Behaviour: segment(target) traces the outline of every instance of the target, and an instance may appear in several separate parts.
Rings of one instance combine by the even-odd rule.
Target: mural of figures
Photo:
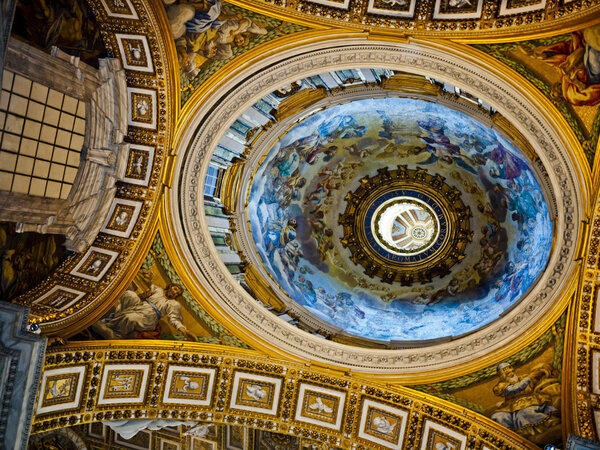
[[[506,360],[465,376],[433,384],[412,386],[416,389],[442,398],[484,415],[542,447],[546,444],[551,444],[564,449],[562,443],[561,414],[561,375],[566,317],[564,313],[561,318],[539,338],[527,347]]]
[[[552,94],[557,98],[562,98],[575,106],[594,106],[600,103],[600,25],[596,25],[572,34],[570,40],[560,42],[553,44],[530,48],[525,45],[521,47],[525,52],[530,52],[535,57],[554,67],[559,72],[561,80],[553,86]]]
[[[258,170],[251,187],[248,208],[253,240],[264,265],[275,281],[292,299],[316,315],[349,333],[380,340],[417,340],[459,335],[476,329],[493,320],[523,295],[545,266],[550,251],[552,225],[542,191],[527,161],[507,140],[469,117],[436,104],[416,100],[389,98],[356,101],[320,111],[296,125],[275,144]],[[394,167],[399,164],[422,168],[433,174],[439,174],[461,191],[463,200],[471,208],[472,243],[467,247],[465,259],[446,276],[413,286],[390,285],[365,275],[364,270],[350,261],[347,249],[343,248],[338,218],[345,208],[345,195],[355,189],[364,175],[375,175],[379,167]]]
[[[476,45],[481,50],[498,59],[521,74],[550,99],[564,116],[582,144],[591,166],[593,161],[600,132],[598,108],[600,104],[600,25],[596,25],[568,34],[517,43]]]
[[[65,236],[34,233],[33,232],[21,233],[16,232],[14,223],[0,223],[0,260],[1,268],[0,291],[0,299],[8,301],[24,293],[48,276],[68,256],[64,245]]]
[[[558,407],[560,400],[560,385],[551,367],[541,364],[525,375],[517,375],[514,369],[510,363],[504,362],[497,366],[499,380],[493,389],[494,394],[505,399],[500,403],[496,405],[489,414],[491,419],[512,430],[520,430],[527,429],[533,436],[537,428],[546,428],[559,424]]]
[[[96,322],[91,328],[105,339],[119,339],[136,338],[149,332],[155,332],[159,321],[162,317],[166,318],[169,324],[189,340],[197,342],[197,337],[188,330],[183,323],[183,319],[181,311],[181,306],[175,299],[184,292],[180,285],[171,283],[163,289],[152,283],[153,273],[149,270],[142,270],[138,275],[150,288],[140,296],[131,288],[121,295],[109,316]]]
[[[84,62],[98,68],[98,58],[107,56],[100,32],[100,28],[90,8],[85,0],[33,0],[31,1],[18,1],[11,33],[28,43],[48,52],[52,46],[56,46],[70,55],[77,56]]]
[[[244,348],[249,348],[228,331],[204,310],[186,289],[173,268],[164,248],[160,234],[157,234],[150,251],[131,284],[120,296],[110,310],[99,320],[91,326],[69,339],[70,341],[104,339],[152,339],[181,340],[228,345]]]
[[[218,0],[163,0],[175,42],[181,74],[182,102],[186,101],[194,90],[210,76],[226,63],[242,53],[262,43],[283,35],[303,30],[304,27],[270,18]]]

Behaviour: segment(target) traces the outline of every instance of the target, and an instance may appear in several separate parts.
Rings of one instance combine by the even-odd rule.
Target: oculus
[[[370,225],[375,232],[375,238],[378,243],[386,247],[392,252],[398,254],[419,254],[431,246],[439,236],[439,220],[433,211],[425,204],[407,197],[399,197],[384,202],[375,212]]]
[[[365,274],[370,277],[376,276],[388,283],[398,281],[405,286],[417,282],[430,282],[434,276],[447,276],[451,267],[463,259],[466,246],[472,239],[473,234],[470,230],[471,211],[461,200],[460,191],[444,183],[444,177],[430,175],[422,168],[410,169],[400,165],[396,170],[379,169],[377,176],[363,178],[358,189],[346,196],[347,205],[344,213],[340,215],[339,222],[343,227],[344,236],[340,242],[353,253],[350,260],[365,267]]]

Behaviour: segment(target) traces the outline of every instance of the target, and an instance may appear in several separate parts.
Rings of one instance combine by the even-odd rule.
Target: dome
[[[324,321],[345,332],[363,338],[387,341],[423,341],[457,336],[474,331],[497,319],[523,296],[545,268],[550,253],[553,227],[546,201],[535,172],[525,155],[493,129],[462,113],[428,100],[389,97],[354,100],[322,108],[300,119],[263,153],[249,187],[247,212],[253,246],[273,286],[279,287],[290,299]]]
[[[187,150],[178,158],[166,204],[172,220],[171,234],[194,282],[211,288],[205,292],[209,309],[234,324],[240,336],[250,336],[255,346],[273,353],[381,376],[413,377],[416,373],[479,366],[479,355],[529,341],[531,328],[555,312],[562,291],[568,288],[577,244],[572,238],[581,217],[580,190],[561,131],[547,122],[534,97],[527,97],[491,65],[487,71],[469,55],[442,55],[434,45],[413,46],[342,38],[319,50],[319,57],[293,49],[274,58],[256,59],[256,73],[249,78],[235,73],[214,91],[206,92],[207,101],[192,112],[179,146]],[[397,245],[388,242],[404,233],[413,237]],[[421,226],[412,226],[409,218],[418,218]],[[570,214],[556,214],[567,207]]]

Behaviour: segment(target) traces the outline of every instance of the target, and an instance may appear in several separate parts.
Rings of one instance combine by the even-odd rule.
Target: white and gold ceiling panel
[[[99,342],[53,348],[47,353],[32,431],[38,433],[73,425],[112,420],[163,419],[196,421],[240,425],[273,432],[306,437],[345,449],[377,449],[383,450],[408,448],[435,449],[443,442],[447,448],[464,449],[498,448],[505,449],[535,449],[532,444],[484,417],[436,398],[404,388],[386,386],[337,372],[262,356],[252,351],[235,351],[230,347],[201,345],[175,351],[169,343],[153,343],[113,341],[109,346]],[[190,398],[196,393],[203,397],[199,402]]]
[[[346,28],[366,29],[374,33],[396,33],[404,35],[457,39],[482,40],[521,38],[526,35],[538,35],[563,32],[594,23],[600,8],[596,1],[570,0],[558,2],[542,0],[362,0],[287,0],[276,2],[269,0],[238,1],[234,3],[289,20],[294,20],[307,25]]]

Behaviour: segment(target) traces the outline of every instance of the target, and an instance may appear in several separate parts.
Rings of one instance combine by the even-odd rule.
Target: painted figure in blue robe
[[[553,377],[553,370],[550,366],[543,364],[533,369],[528,375],[523,377],[516,374],[512,366],[508,362],[503,362],[496,367],[500,380],[493,388],[494,394],[505,399],[504,401],[494,407],[488,414],[491,419],[504,426],[521,434],[535,434],[559,422],[558,416],[559,412],[557,407],[560,400],[560,385],[557,379]]]
[[[300,275],[293,283],[300,291],[303,296],[304,300],[311,306],[315,304],[317,300],[317,296],[311,281],[306,279],[304,276]]]
[[[298,168],[299,162],[299,156],[296,152],[292,152],[286,159],[276,166],[278,170],[280,177],[288,177]]]
[[[495,296],[495,300],[498,302],[510,295],[512,299],[516,297],[522,286],[524,278],[520,271],[521,267],[516,265],[512,262],[508,262],[505,270],[505,274],[502,279],[497,282],[495,287],[498,289]]]
[[[510,180],[520,177],[523,172],[529,170],[527,165],[525,162],[508,151],[500,144],[489,154],[489,159],[495,163],[494,167],[490,168],[489,172],[492,177],[501,179]]]
[[[335,302],[332,308],[334,311],[333,319],[339,323],[350,323],[355,326],[359,326],[357,319],[361,320],[365,318],[365,313],[355,305],[351,294],[344,292],[340,292],[335,295]]]
[[[522,230],[527,217],[536,217],[538,210],[538,206],[539,202],[532,196],[532,187],[529,185],[524,185],[517,179],[509,180],[509,187],[513,193],[513,194],[508,203],[508,209],[513,212],[512,219],[518,223],[520,231]]]
[[[419,164],[431,165],[436,163],[440,160],[445,163],[449,164],[453,163],[458,166],[476,175],[476,171],[472,166],[472,162],[468,156],[462,154],[459,146],[453,143],[445,133],[445,128],[442,122],[431,118],[426,121],[417,121],[418,125],[427,132],[427,136],[418,136],[426,145],[422,148],[415,148],[416,155],[426,151],[430,154],[429,158],[424,161],[419,162]]]
[[[387,115],[386,111],[381,110],[377,110],[377,112],[380,116],[382,120],[382,126],[383,130],[379,131],[378,135],[383,138],[390,140],[393,140],[396,145],[399,145],[407,141],[403,136],[405,134],[404,129],[401,122],[398,127],[394,123],[391,118]]]
[[[366,127],[359,125],[357,121],[350,115],[337,115],[318,126],[318,132],[320,136],[329,140],[340,138],[362,137],[366,132]]]
[[[185,23],[186,31],[192,33],[202,33],[210,29],[216,29],[220,27],[223,22],[218,20],[221,11],[222,3],[218,0],[206,0],[206,8],[196,10],[193,18]]]
[[[286,244],[290,242],[296,238],[296,231],[297,221],[294,219],[290,219],[286,220],[269,221],[266,226],[266,246],[270,256],[272,256],[273,252],[278,248],[284,248]]]

